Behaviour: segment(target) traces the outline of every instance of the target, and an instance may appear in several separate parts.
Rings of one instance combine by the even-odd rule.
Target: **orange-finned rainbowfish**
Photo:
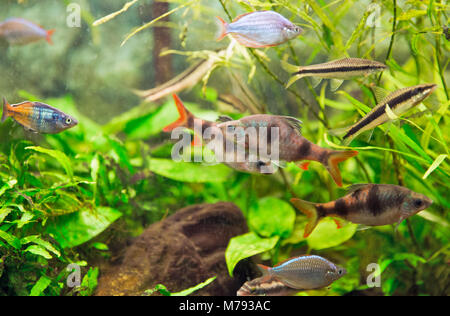
[[[26,129],[35,133],[48,134],[55,134],[75,126],[78,124],[77,120],[71,116],[66,114],[55,108],[43,103],[27,101],[19,104],[11,105],[3,97],[3,112],[1,120],[2,124],[8,117],[11,117]]]
[[[310,290],[323,288],[328,286],[345,275],[346,271],[344,268],[337,266],[330,261],[322,257],[315,255],[306,255],[304,256],[296,257],[283,262],[271,268],[260,264],[258,266],[264,275],[268,275],[276,278],[289,288],[301,290]]]
[[[276,46],[286,42],[300,35],[303,31],[302,27],[297,26],[277,12],[271,11],[256,11],[237,16],[232,22],[228,24],[222,18],[217,17],[221,24],[221,32],[217,40],[219,41],[229,34],[238,42],[245,47],[256,48]]]
[[[305,228],[304,237],[308,237],[323,217],[339,217],[354,223],[370,226],[376,226],[387,225],[401,222],[405,219],[427,208],[432,204],[432,200],[425,195],[411,191],[407,188],[395,185],[387,184],[358,184],[350,186],[348,195],[333,201],[326,203],[314,203],[305,201],[295,198],[291,199],[292,204],[307,216],[309,220]]]
[[[51,38],[55,30],[45,30],[40,26],[34,23],[29,21],[22,18],[9,18],[0,24],[0,38],[4,38],[10,45],[24,45],[38,41],[44,39],[50,44],[52,44]]]

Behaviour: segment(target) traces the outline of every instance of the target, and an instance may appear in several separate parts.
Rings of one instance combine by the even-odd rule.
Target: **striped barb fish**
[[[365,76],[384,70],[388,68],[385,64],[371,60],[356,58],[345,58],[324,63],[305,66],[298,66],[290,64],[282,60],[282,66],[287,72],[294,73],[286,85],[287,88],[302,77],[311,77],[315,78],[315,87],[319,84],[322,79],[335,79],[332,83],[332,91],[337,90],[344,80]]]
[[[78,123],[76,119],[71,116],[66,114],[55,108],[39,102],[31,102],[27,101],[19,104],[11,105],[3,97],[3,111],[1,120],[2,124],[8,117],[12,117],[15,121],[21,125],[27,130],[35,133],[48,134],[55,134],[76,126]]]
[[[237,296],[289,296],[295,294],[300,290],[290,288],[282,282],[273,276],[266,275],[266,276],[261,277],[245,282],[242,286],[237,292]]]
[[[333,130],[338,134],[341,132],[345,133],[344,138],[344,144],[348,144],[361,133],[374,128],[384,123],[388,122],[390,118],[386,110],[388,106],[396,116],[400,116],[421,102],[426,98],[437,88],[437,84],[422,84],[405,88],[396,91],[392,93],[385,98],[366,115],[352,126],[346,128]]]
[[[273,11],[255,11],[238,16],[229,24],[225,22],[222,18],[218,17],[221,27],[220,34],[216,41],[222,40],[225,36],[229,34],[239,43],[244,46],[252,48],[270,47],[279,45],[297,37],[303,32],[302,28],[296,25],[278,13]]]
[[[324,258],[314,255],[306,255],[290,259],[275,266],[273,268],[262,265],[258,265],[264,276],[266,275],[274,277],[290,288],[300,290],[310,290],[323,288],[328,286],[345,275],[346,271],[344,268],[336,266],[335,264]]]
[[[304,237],[308,237],[323,217],[338,217],[357,224],[361,224],[369,226],[379,226],[400,223],[405,219],[427,208],[432,204],[432,200],[425,195],[411,191],[407,188],[395,185],[387,184],[358,184],[350,187],[347,195],[334,201],[326,203],[313,203],[294,198],[291,201],[295,207],[306,215],[309,220],[305,228]]]

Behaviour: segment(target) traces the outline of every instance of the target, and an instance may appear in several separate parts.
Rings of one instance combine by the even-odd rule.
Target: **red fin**
[[[268,275],[271,268],[261,264],[257,264],[257,265],[259,269],[263,275],[263,276]]]
[[[305,201],[295,198],[293,198],[292,200],[291,198],[291,203],[299,210],[306,215],[309,220],[304,230],[304,238],[307,238],[312,232],[317,225],[320,220],[320,217],[317,211],[317,209],[314,203],[309,202]]]
[[[301,162],[303,163],[299,163],[298,166],[302,169],[306,171],[307,170],[308,170],[310,162]]]
[[[217,18],[220,22],[220,29],[219,34],[217,38],[217,41],[221,41],[228,33],[227,32],[227,25],[228,25],[221,17],[217,16]]]
[[[337,229],[341,229],[343,226],[339,220],[335,219],[332,220],[336,223],[337,227]]]
[[[192,118],[193,116],[185,107],[182,102],[176,94],[173,94],[173,98],[174,98],[177,109],[180,116],[178,120],[173,123],[172,123],[165,127],[163,129],[164,132],[170,132],[174,129],[178,127],[189,127],[188,124],[188,119],[191,115]]]
[[[53,45],[52,39],[51,38],[55,31],[53,28],[52,30],[48,30],[47,33],[46,39],[49,44],[52,45]]]
[[[326,167],[337,185],[342,188],[342,179],[338,165],[339,163],[357,155],[359,153],[356,151],[334,151],[329,154],[329,156],[327,162]]]

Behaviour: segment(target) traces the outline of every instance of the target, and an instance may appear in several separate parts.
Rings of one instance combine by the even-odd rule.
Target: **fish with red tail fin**
[[[0,24],[0,37],[4,38],[10,45],[24,45],[28,44],[44,39],[50,44],[53,44],[51,38],[55,30],[46,30],[40,26],[32,22],[25,19],[19,18],[10,18],[1,23]]]
[[[269,143],[267,147],[278,142],[275,146],[278,146],[279,158],[280,161],[294,162],[306,160],[319,162],[324,165],[338,186],[342,186],[342,179],[338,164],[352,157],[356,156],[358,152],[353,150],[343,151],[339,151],[321,147],[311,142],[302,136],[301,131],[302,122],[293,117],[262,114],[258,114],[245,117],[238,120],[230,120],[222,123],[216,126],[222,129],[222,133],[228,138],[234,137],[238,130],[248,131],[252,128],[256,129],[256,134],[255,138],[260,139],[266,137],[267,142]],[[261,142],[254,142],[247,137],[245,146],[251,152],[260,152]],[[301,169],[307,169],[309,163],[301,163]],[[278,138],[273,131],[273,128],[277,130]],[[258,144],[255,147],[251,144]]]
[[[350,187],[349,194],[334,201],[326,203],[313,203],[294,198],[290,200],[294,206],[308,217],[308,222],[305,228],[304,237],[308,237],[323,217],[338,217],[357,224],[361,224],[369,226],[379,226],[400,223],[405,219],[427,208],[432,204],[432,200],[426,196],[422,194],[414,192],[404,187],[388,184],[358,184]]]
[[[269,276],[274,277],[290,288],[300,290],[310,290],[323,288],[328,286],[345,275],[346,271],[344,268],[337,266],[330,261],[322,257],[314,255],[306,255],[287,260],[273,267],[269,267],[259,264],[258,266],[264,276]]]

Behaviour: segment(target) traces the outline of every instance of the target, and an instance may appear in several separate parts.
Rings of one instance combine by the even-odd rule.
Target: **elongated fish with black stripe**
[[[354,223],[370,226],[379,226],[400,223],[405,219],[427,208],[432,204],[432,200],[425,195],[411,191],[407,188],[395,185],[387,184],[358,184],[350,187],[349,194],[334,201],[326,203],[313,203],[294,198],[291,201],[295,207],[306,215],[309,220],[304,231],[304,238],[308,237],[323,217],[338,217]]]
[[[376,61],[357,58],[345,58],[324,63],[305,66],[296,66],[283,61],[282,62],[282,67],[287,71],[294,74],[292,76],[286,85],[287,88],[302,77],[313,77],[318,78],[315,85],[318,85],[322,79],[335,79],[334,84],[332,81],[332,90],[336,90],[342,83],[342,81],[358,77],[367,76],[374,73],[382,71],[388,68],[385,64]]]
[[[386,110],[387,106],[388,106],[396,116],[400,116],[421,102],[426,98],[437,88],[437,84],[422,84],[401,89],[394,92],[389,95],[384,99],[359,121],[351,126],[340,130],[346,132],[343,138],[345,145],[349,143],[362,132],[372,129],[390,120],[389,116]]]
[[[346,271],[344,268],[337,266],[330,261],[322,257],[315,255],[306,255],[287,260],[271,268],[260,264],[258,266],[264,276],[266,275],[274,277],[290,288],[300,290],[310,290],[323,288],[328,286],[345,275]]]
[[[78,122],[75,118],[49,105],[38,102],[31,102],[27,101],[19,104],[11,105],[3,97],[3,111],[1,120],[2,124],[8,117],[12,117],[17,122],[27,130],[35,133],[48,134],[55,134],[76,126]]]
[[[293,289],[287,286],[282,282],[275,277],[270,275],[267,275],[245,282],[237,292],[237,296],[290,296],[300,291],[297,289]]]

